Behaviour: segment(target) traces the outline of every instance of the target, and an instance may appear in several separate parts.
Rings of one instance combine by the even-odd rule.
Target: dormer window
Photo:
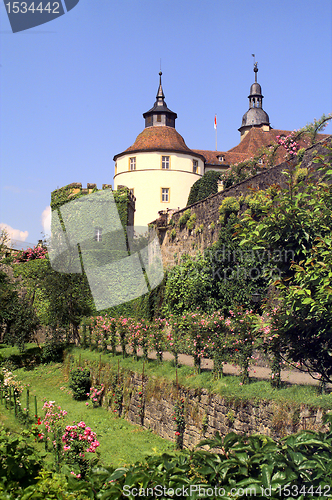
[[[95,228],[95,233],[94,237],[95,241],[100,242],[102,241],[102,229],[100,228]]]
[[[221,154],[218,158],[218,159],[220,162],[224,162],[225,161],[225,157],[222,155]]]
[[[263,165],[263,160],[261,157],[258,161],[259,166],[260,165]]]

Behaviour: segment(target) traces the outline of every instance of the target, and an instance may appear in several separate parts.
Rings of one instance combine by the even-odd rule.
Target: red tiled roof
[[[220,166],[233,164],[241,162],[255,156],[259,149],[265,146],[266,147],[277,141],[277,136],[282,135],[287,136],[292,132],[287,130],[272,129],[269,131],[264,131],[260,128],[256,127],[252,127],[240,143],[236,146],[225,152],[220,151],[198,150],[192,150],[204,157],[208,165]],[[286,151],[281,146],[277,151],[276,156],[276,160],[280,162],[285,160]],[[308,148],[310,145],[309,137],[303,136],[297,141],[301,147]],[[317,134],[316,139],[318,141],[322,140],[328,136],[328,134]],[[219,161],[220,156],[224,156],[224,162]]]
[[[256,127],[252,127],[240,143],[228,151],[228,153],[247,155],[245,159],[255,156],[259,149],[265,146],[266,147],[277,141],[277,136],[287,136],[292,133],[291,131],[275,129],[271,129],[270,131],[264,131],[260,128]],[[297,141],[300,147],[308,148],[310,145],[309,137],[303,136]],[[276,158],[281,162],[285,160],[286,151],[281,147],[277,149]],[[319,134],[315,137],[317,141],[322,140],[329,136],[326,134]]]
[[[235,153],[220,151],[198,150],[195,149],[194,152],[202,155],[205,159],[207,165],[219,166],[220,167],[227,166],[231,164],[236,162],[243,161],[247,158],[247,154],[243,153]],[[220,161],[219,159],[220,155],[224,157],[224,161]]]
[[[175,128],[166,126],[160,126],[156,127],[154,126],[145,128],[137,137],[133,145],[128,148],[123,152],[117,155],[115,155],[114,160],[126,153],[136,152],[159,151],[168,151],[179,152],[198,156],[199,155],[187,147],[183,138],[176,130]]]

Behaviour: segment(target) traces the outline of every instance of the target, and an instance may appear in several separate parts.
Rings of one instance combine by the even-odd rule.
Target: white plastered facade
[[[158,217],[158,212],[162,210],[183,208],[186,205],[191,186],[204,174],[204,164],[202,158],[193,154],[188,154],[166,151],[157,151],[155,152],[129,152],[117,157],[114,181],[114,188],[117,189],[119,185],[126,186],[132,190],[136,199],[135,226],[145,226],[154,220]],[[169,157],[169,169],[162,168],[162,157]],[[135,158],[135,170],[131,170],[131,163],[130,158]],[[168,200],[163,201],[163,198],[167,198],[166,193],[163,189],[168,191]],[[194,168],[197,164],[197,173],[194,173]]]

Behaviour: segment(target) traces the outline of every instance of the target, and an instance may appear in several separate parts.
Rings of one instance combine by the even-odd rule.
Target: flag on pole
[[[214,129],[217,130],[217,117],[215,114],[214,123]]]

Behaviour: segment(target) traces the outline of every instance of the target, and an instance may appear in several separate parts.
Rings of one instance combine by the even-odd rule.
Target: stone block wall
[[[309,407],[304,404],[300,405],[270,401],[251,402],[225,398],[216,394],[211,394],[205,389],[194,389],[176,386],[176,384],[165,380],[144,377],[142,385],[142,375],[132,373],[126,384],[122,415],[130,422],[151,430],[166,439],[175,440],[174,414],[174,406],[179,399],[184,399],[186,423],[183,442],[185,447],[190,448],[198,444],[202,439],[214,437],[217,431],[223,436],[232,431],[242,434],[263,434],[277,439],[303,429],[326,430],[323,421],[324,410]]]

